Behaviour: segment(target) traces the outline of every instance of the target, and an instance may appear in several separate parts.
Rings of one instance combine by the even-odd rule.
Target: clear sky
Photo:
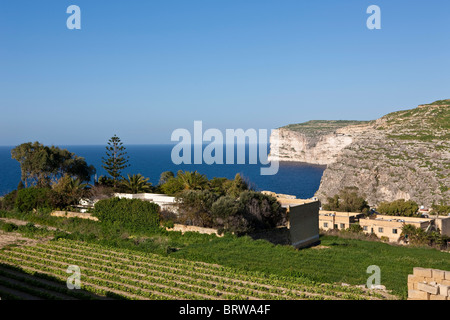
[[[86,144],[105,144],[112,135],[117,134],[125,144],[169,143],[172,130],[179,128],[193,129],[193,120],[202,120],[205,128],[231,129],[242,128],[275,128],[289,124],[319,119],[371,120],[391,112],[450,97],[450,0],[380,0],[127,0],[47,0],[43,1],[2,0],[0,4],[0,145],[15,145],[30,141],[61,145]],[[370,30],[366,27],[367,7],[373,3],[381,8],[381,30]],[[66,27],[67,7],[73,4],[81,8],[81,30],[70,30]]]

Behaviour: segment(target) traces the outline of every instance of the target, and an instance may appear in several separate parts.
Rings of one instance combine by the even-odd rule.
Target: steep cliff
[[[277,134],[272,134],[270,138],[271,151],[269,156],[269,160],[306,162],[313,164],[328,165],[336,161],[336,157],[342,150],[353,142],[354,137],[361,132],[366,130],[367,122],[359,121],[319,121],[315,120],[300,124],[290,125],[277,129]]]
[[[372,205],[385,201],[392,201],[396,199],[411,199],[422,205],[429,206],[434,203],[450,203],[450,100],[442,100],[431,104],[420,106],[414,109],[391,113],[377,120],[355,125],[355,123],[330,130],[316,130],[315,134],[309,135],[299,130],[300,126],[295,126],[296,130],[291,130],[287,127],[279,128],[279,140],[274,142],[274,151],[279,147],[279,152],[274,152],[272,158],[284,161],[300,161],[313,163],[328,164],[316,195],[323,202],[328,197],[337,194],[342,188],[356,186]]]

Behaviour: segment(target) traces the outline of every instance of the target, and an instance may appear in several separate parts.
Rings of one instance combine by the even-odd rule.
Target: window
[[[381,227],[379,227],[378,230],[379,233],[383,233],[383,228]]]
[[[326,222],[324,222],[324,227],[327,228],[328,228],[328,223]]]
[[[393,228],[395,229],[392,229],[392,233],[395,234],[399,233],[398,232],[397,229]]]
[[[345,224],[341,223],[340,226],[341,229],[344,229],[345,228]]]
[[[368,231],[368,227],[367,226],[363,226],[363,230],[366,231]]]

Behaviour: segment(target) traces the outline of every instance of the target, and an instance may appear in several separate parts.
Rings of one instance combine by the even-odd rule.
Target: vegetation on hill
[[[380,119],[380,123],[375,128],[385,130],[388,134],[388,138],[403,140],[414,140],[427,142],[437,140],[450,140],[450,100],[440,100],[435,102],[417,107],[418,108],[394,112],[387,115]]]
[[[343,120],[313,120],[302,123],[290,124],[281,128],[286,129],[293,131],[300,132],[308,136],[313,136],[319,134],[324,135],[335,132],[337,129],[345,127],[352,125],[361,125],[369,123],[369,121],[344,120]]]

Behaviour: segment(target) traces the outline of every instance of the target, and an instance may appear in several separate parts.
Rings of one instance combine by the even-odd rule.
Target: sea
[[[258,160],[258,164],[249,164],[248,157],[250,149],[246,145],[246,159],[245,164],[225,164],[174,164],[171,156],[174,145],[162,144],[160,145],[131,145],[125,146],[129,162],[129,167],[123,170],[122,174],[125,178],[127,174],[141,174],[148,179],[153,185],[157,185],[162,172],[171,171],[176,174],[178,170],[196,171],[207,176],[208,180],[214,177],[224,177],[232,180],[238,172],[257,191],[265,190],[283,194],[293,195],[298,198],[305,199],[313,197],[319,187],[325,166],[294,162],[280,162],[278,172],[274,175],[261,175],[260,167],[269,167]],[[11,151],[15,146],[0,146],[0,197],[16,189],[21,177],[20,164],[15,160],[11,158]],[[96,169],[96,177],[108,174],[102,167],[102,157],[106,157],[106,150],[104,145],[74,145],[72,146],[58,146],[84,158],[89,165],[93,165]],[[237,156],[237,146],[235,146],[235,160]],[[225,159],[225,147],[224,149],[224,163]]]

